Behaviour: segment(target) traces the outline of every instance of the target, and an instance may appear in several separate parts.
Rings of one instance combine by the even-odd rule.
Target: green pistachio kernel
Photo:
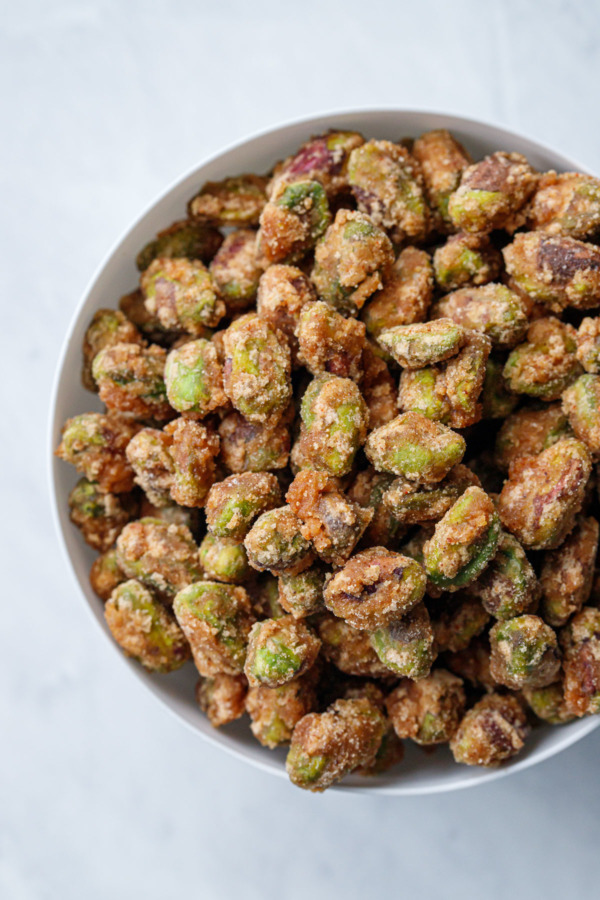
[[[230,476],[222,481],[214,484],[209,492],[205,508],[208,529],[218,537],[242,541],[249,531],[254,520],[262,513],[281,504],[281,489],[275,476],[270,473],[261,473],[246,472]]]
[[[433,422],[419,412],[409,411],[402,414],[387,424],[370,433],[365,446],[367,457],[376,469],[402,476],[412,481],[423,483],[432,483],[440,481],[445,477],[453,466],[460,462],[466,449],[466,444],[464,438],[438,422]]]
[[[178,621],[190,644],[194,661],[201,675],[209,677],[219,673],[234,675],[241,674],[246,657],[248,636],[254,620],[251,611],[248,595],[242,587],[208,581],[199,581],[179,591],[174,601],[173,610]]]
[[[274,687],[290,682],[308,670],[316,660],[321,644],[320,640],[307,627],[302,621],[290,616],[284,616],[276,619],[269,619],[255,623],[250,634],[245,669],[245,673],[251,686],[261,684]]]
[[[536,716],[543,721],[554,725],[563,724],[573,720],[576,716],[566,709],[562,681],[557,681],[549,685],[539,688],[524,687],[522,693],[527,703]]]
[[[167,397],[171,406],[179,412],[202,417],[227,403],[227,399],[223,391],[223,382],[222,367],[219,361],[216,348],[210,341],[203,339],[188,342],[181,347],[171,351],[167,357],[165,368],[165,380]]]
[[[242,584],[248,577],[250,570],[244,545],[226,538],[220,538],[208,533],[201,542],[199,550],[199,559],[205,573],[210,579],[235,584]]]
[[[491,648],[490,671],[495,681],[517,691],[526,686],[534,688],[547,686],[556,679],[561,666],[556,635],[552,628],[544,623],[542,619],[533,615],[522,615],[503,622],[499,622],[490,630],[490,644]]]
[[[114,590],[104,609],[106,621],[114,638],[128,656],[135,658],[147,669],[154,672],[171,672],[181,667],[190,657],[189,646],[175,619],[153,595],[150,591],[137,581],[129,580],[118,585]]]
[[[382,332],[377,341],[390,353],[397,363],[408,369],[419,369],[442,361],[456,354],[464,343],[464,329],[450,319],[438,319],[437,321],[401,326]]]
[[[485,568],[496,553],[500,534],[500,520],[491,500],[481,488],[474,486],[467,489],[438,523],[433,536],[424,546],[424,563],[428,576],[434,585],[445,590],[455,591],[475,580]]]
[[[581,375],[563,394],[562,399],[563,409],[568,417],[569,423],[576,436],[585,443],[594,458],[600,458],[600,375],[588,374]]]
[[[301,522],[287,505],[262,513],[249,531],[244,542],[250,564],[254,568],[260,571],[267,570],[274,574],[298,574],[310,565],[314,557],[310,543],[301,535]]]
[[[370,635],[370,642],[380,661],[396,675],[416,680],[427,676],[435,657],[434,638],[430,620],[425,606],[421,603],[405,616],[393,623],[374,630]]]
[[[324,374],[317,377],[310,383],[303,396],[300,413],[303,425],[300,441],[303,456],[311,467],[323,471],[333,476],[343,476],[350,471],[356,454],[366,435],[368,411],[360,390],[352,380]]]
[[[526,612],[539,597],[539,585],[534,571],[519,541],[511,534],[502,531],[499,541],[497,553],[481,577],[470,586],[470,591],[479,598],[484,608],[497,619],[506,620]]]
[[[140,272],[146,270],[157,257],[169,258],[186,258],[192,260],[197,259],[207,263],[218,250],[223,240],[222,235],[214,228],[202,223],[184,220],[175,223],[166,230],[162,231],[139,252],[136,258],[136,265]]]

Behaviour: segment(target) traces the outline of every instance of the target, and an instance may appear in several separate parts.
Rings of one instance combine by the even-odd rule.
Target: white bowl
[[[445,114],[387,109],[334,113],[297,121],[247,139],[206,160],[166,190],[119,239],[100,267],[79,304],[65,340],[56,375],[50,419],[50,452],[57,446],[63,421],[76,414],[102,408],[96,397],[83,389],[80,382],[81,349],[84,333],[93,314],[99,307],[116,306],[120,297],[135,287],[139,276],[134,262],[137,251],[160,230],[185,215],[186,202],[206,180],[218,180],[230,174],[267,171],[276,160],[286,156],[312,135],[330,128],[359,130],[368,137],[396,140],[435,128],[447,128],[478,158],[497,149],[522,152],[536,168],[585,171],[578,163],[524,136],[481,122]],[[220,730],[213,729],[194,701],[194,688],[198,676],[191,664],[170,675],[150,675],[136,663],[125,658],[111,637],[103,617],[103,604],[89,586],[88,573],[95,555],[83,541],[77,529],[69,522],[67,498],[77,478],[74,468],[51,456],[51,478],[54,515],[62,546],[83,600],[100,628],[113,647],[117,656],[164,706],[205,739],[261,769],[285,777],[285,750],[271,751],[259,745],[251,735],[246,717]],[[411,744],[401,765],[378,778],[349,777],[340,788],[395,795],[434,793],[482,784],[550,758],[599,726],[600,716],[557,727],[544,726],[534,730],[523,753],[512,762],[492,771],[456,765],[445,747],[428,756]]]

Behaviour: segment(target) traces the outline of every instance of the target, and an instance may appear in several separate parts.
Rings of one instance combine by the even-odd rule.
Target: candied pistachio
[[[207,525],[212,534],[220,538],[227,538],[240,541],[244,539],[251,527],[253,522],[260,514],[281,504],[281,489],[275,476],[269,473],[246,473],[232,475],[213,485],[209,492],[205,508]]]
[[[438,653],[446,651],[458,652],[467,648],[475,637],[481,634],[489,622],[489,613],[485,610],[477,597],[470,594],[465,591],[455,593],[449,600],[444,593],[439,602],[439,608],[430,602],[429,609],[435,641],[435,647]]]
[[[167,673],[180,668],[190,657],[190,649],[186,639],[174,617],[159,601],[155,599],[150,591],[136,580],[128,580],[118,585],[113,591],[104,609],[106,621],[113,637],[126,654],[141,663],[149,671]]]
[[[504,285],[491,283],[478,287],[468,287],[453,291],[440,299],[431,310],[432,319],[450,320],[466,329],[474,330],[487,335],[491,340],[493,345],[501,348],[513,346],[525,336],[528,323],[526,309],[519,296]]]
[[[218,296],[210,274],[202,262],[195,260],[159,257],[141,274],[140,285],[148,311],[151,315],[156,316],[164,328],[183,332],[202,337],[205,327],[216,327],[225,313],[225,305]]]
[[[450,196],[448,202],[448,212],[451,222],[456,228],[470,233],[487,232],[500,228],[513,229],[521,223],[518,215],[535,190],[539,178],[522,154],[499,151],[468,167],[462,174],[460,185]]]
[[[387,696],[385,703],[386,709],[398,738],[408,738],[423,746],[446,743],[452,738],[457,729],[464,710],[465,698],[462,679],[443,669],[439,669],[416,682],[406,678]]]
[[[266,321],[254,313],[249,313],[236,320],[226,331],[224,337],[224,390],[236,409],[251,423],[264,423],[270,419],[279,419],[291,400],[290,366],[290,353],[287,345],[279,340],[277,334]]]
[[[107,601],[111,595],[112,591],[127,578],[118,565],[117,558],[116,549],[112,547],[97,557],[91,567],[89,578],[91,586],[94,591],[103,601]]]
[[[599,528],[597,520],[592,517],[579,518],[570,534],[560,547],[545,554],[540,576],[540,582],[542,593],[542,615],[549,624],[555,627],[563,626],[573,613],[578,612],[588,601],[591,593],[594,571],[594,565],[598,550]]]
[[[537,455],[563,438],[572,435],[568,420],[559,403],[550,403],[541,408],[525,407],[511,414],[503,424],[497,436],[495,450],[495,462],[501,469],[506,470],[517,460],[525,457]]]
[[[429,616],[425,604],[421,603],[400,619],[381,627],[370,633],[370,642],[380,661],[392,672],[398,676],[418,680],[428,675],[436,654],[434,647],[434,636]]]
[[[225,303],[229,315],[248,308],[254,301],[262,271],[257,262],[256,253],[256,232],[246,229],[239,229],[228,234],[211,262],[209,270],[218,293]]]
[[[278,580],[278,596],[280,604],[284,610],[296,618],[303,618],[323,610],[323,592],[325,581],[325,572],[321,567],[315,565],[295,575],[281,575]]]
[[[243,672],[249,634],[254,620],[251,610],[249,598],[244,588],[210,581],[199,581],[180,590],[175,597],[173,610],[181,628],[189,642],[194,662],[200,674],[206,677],[212,677],[218,674],[239,675]]]
[[[563,652],[564,690],[565,709],[569,714],[578,717],[600,713],[600,610],[589,607],[583,607],[560,632],[560,641]]]
[[[315,263],[311,276],[319,298],[345,314],[355,314],[372,294],[383,286],[383,275],[393,262],[393,252],[391,243],[384,231],[380,228],[364,213],[341,208],[315,250]]]
[[[397,478],[391,482],[382,495],[382,503],[396,522],[406,526],[428,522],[437,522],[450,508],[469,486],[478,485],[478,479],[465,465],[457,464],[441,482],[424,485],[409,481],[402,477]]]
[[[391,485],[394,479],[392,475],[376,471],[373,467],[369,466],[366,470],[359,473],[348,490],[348,497],[356,503],[373,511],[373,517],[366,530],[365,535],[366,541],[370,544],[386,546],[403,534],[403,528],[395,518],[390,508],[382,502],[384,494]]]
[[[407,240],[422,241],[428,233],[430,215],[423,193],[422,178],[418,164],[405,147],[385,140],[370,140],[351,152],[348,167],[348,180],[361,211],[370,215],[375,224],[388,230],[394,243],[401,243]]]
[[[388,550],[382,547],[374,547],[356,554],[328,582],[324,591],[324,603],[332,613],[358,629],[371,630],[392,624],[419,604],[425,594],[426,578],[422,566],[411,558]]]
[[[269,470],[285,468],[289,458],[291,440],[287,423],[283,421],[261,424],[249,422],[236,411],[224,417],[218,428],[221,444],[221,457],[224,464],[233,473],[254,472],[263,472]]]
[[[519,401],[518,396],[510,392],[503,374],[505,361],[490,355],[487,361],[483,385],[480,397],[482,417],[484,419],[505,419],[512,413]]]
[[[255,623],[249,635],[247,656],[245,666],[245,673],[251,687],[262,684],[271,687],[275,687],[288,683],[308,671],[315,662],[321,645],[320,639],[302,622],[289,615],[273,619],[268,619]]]
[[[462,458],[466,447],[465,439],[442,424],[432,421],[419,412],[409,411],[399,416],[391,422],[371,432],[365,446],[367,457],[376,469],[395,474],[420,483],[433,483],[441,481]]]
[[[218,230],[203,223],[186,220],[182,220],[174,223],[168,228],[158,233],[155,239],[146,244],[136,257],[136,263],[138,270],[143,273],[156,258],[184,258],[192,260],[200,260],[206,263],[211,260],[223,242],[223,238]]]
[[[271,265],[260,277],[257,296],[257,313],[276,330],[284,335],[290,347],[293,363],[296,359],[298,344],[295,334],[301,311],[308,302],[316,300],[316,292],[309,278],[297,267],[286,265]]]
[[[200,544],[199,553],[199,560],[206,577],[210,580],[234,584],[242,584],[249,577],[250,571],[244,545],[230,539],[217,537],[211,533],[207,533]]]
[[[600,375],[586,374],[582,375],[569,387],[565,390],[562,396],[562,405],[574,433],[581,441],[585,443],[594,458],[600,458]]]
[[[487,362],[492,344],[488,336],[467,330],[464,334],[462,349],[446,362],[414,371],[404,370],[401,377],[398,403],[402,409],[417,412],[456,428],[463,428],[478,422],[482,415],[482,406],[479,400],[485,379]]]
[[[79,528],[86,543],[93,548],[101,552],[109,550],[124,527],[136,515],[136,503],[130,495],[106,493],[99,490],[98,485],[82,477],[69,494],[68,501],[71,521]]]
[[[497,550],[500,532],[500,521],[492,501],[480,487],[472,486],[467,489],[452,506],[436,526],[433,536],[424,546],[424,564],[428,577],[437,587],[450,591],[454,591],[474,581],[482,572],[494,556]]]
[[[187,342],[179,348],[171,350],[167,357],[164,373],[167,397],[171,406],[179,412],[191,418],[201,418],[227,404],[227,398],[223,390],[223,370],[214,344],[204,338]]]
[[[445,373],[443,367],[437,366],[429,366],[420,369],[412,370],[403,370],[400,379],[397,403],[400,410],[417,412],[432,420],[439,421],[445,424],[449,424],[452,414],[451,404],[446,393]]]
[[[298,361],[314,375],[325,373],[360,381],[362,374],[362,357],[365,344],[365,325],[353,318],[346,318],[338,313],[329,304],[320,301],[305,304],[300,314],[296,334],[299,346]]]
[[[371,644],[368,632],[354,628],[345,621],[329,614],[319,615],[317,623],[317,630],[322,643],[322,653],[325,658],[335,665],[337,669],[346,674],[351,675],[388,679],[393,676],[389,669],[380,661]]]
[[[562,724],[573,720],[573,714],[568,711],[565,704],[563,683],[559,680],[541,688],[534,688],[526,687],[522,689],[522,694],[528,705],[537,717],[543,721],[553,725]]]
[[[219,452],[220,444],[219,438],[212,430],[197,422],[183,418],[179,418],[169,423],[163,430],[171,442],[169,450],[173,464],[173,483],[171,487],[171,496],[174,502],[182,506],[204,506],[208,491],[217,478],[215,458]]]
[[[157,507],[168,504],[171,499],[170,491],[173,484],[173,461],[169,451],[171,441],[168,435],[157,429],[151,428],[142,428],[132,439],[128,444],[126,452],[128,461],[135,473],[135,481],[141,487],[149,501]]]
[[[241,717],[245,710],[245,704],[247,692],[247,685],[245,677],[220,673],[208,678],[201,678],[197,685],[195,695],[197,703],[206,714],[212,726],[218,728]]]
[[[407,247],[402,250],[391,268],[387,269],[384,286],[374,294],[365,307],[361,316],[371,337],[376,339],[382,331],[398,326],[425,321],[433,295],[434,280],[431,259],[428,253],[414,247]]]
[[[569,306],[579,309],[588,309],[600,305],[600,248],[592,244],[582,242],[566,236],[551,236],[538,232],[518,233],[512,243],[502,249],[506,270],[516,285],[534,301],[542,303],[555,313]]]
[[[95,356],[92,367],[92,373],[98,387],[100,399],[104,402],[110,412],[117,412],[140,418],[147,418],[164,421],[172,415],[172,410],[167,401],[164,374],[166,352],[163,348],[153,345],[147,348],[141,348],[138,344],[122,343],[104,348]]]
[[[310,566],[314,558],[310,543],[301,535],[301,523],[288,505],[262,513],[257,519],[248,533],[244,542],[251,567],[260,571],[267,570],[274,574],[298,574]]]
[[[311,137],[293,154],[275,167],[273,179],[269,187],[271,195],[279,184],[306,178],[319,182],[323,186],[328,196],[333,196],[347,187],[347,165],[350,151],[364,143],[364,138],[359,133],[350,131],[337,131],[332,129],[325,133]]]
[[[97,392],[97,386],[92,375],[92,364],[95,356],[105,347],[120,343],[131,343],[144,344],[144,339],[134,324],[119,309],[98,309],[94,315],[84,335],[83,350],[82,383],[86,389],[93,392]]]
[[[258,237],[258,259],[264,269],[274,263],[292,263],[302,258],[306,252],[312,249],[325,232],[331,220],[327,196],[322,186],[318,181],[305,179],[289,183],[283,181],[279,182],[261,213]]]
[[[362,357],[363,377],[360,385],[362,394],[368,409],[369,417],[369,428],[372,430],[388,423],[398,414],[398,407],[396,395],[396,386],[385,360],[378,356],[371,345],[367,343],[364,348]]]
[[[486,372],[486,367],[491,348],[490,339],[485,335],[474,332],[467,332],[464,345],[457,355],[443,364],[445,392],[450,408],[449,426],[456,428],[464,428],[480,420],[482,413],[482,408],[479,400],[482,390]]]
[[[301,718],[316,708],[316,704],[314,668],[292,681],[277,687],[271,687],[261,684],[249,688],[246,700],[246,708],[251,720],[250,730],[261,744],[271,749],[290,742],[294,728]]]
[[[435,251],[433,258],[434,273],[436,282],[443,291],[454,291],[460,288],[484,285],[495,280],[500,273],[502,266],[502,255],[492,244],[487,234],[470,234],[460,233],[449,237],[445,243]]]
[[[489,635],[491,648],[490,669],[493,678],[499,683],[514,690],[518,690],[525,686],[533,688],[543,687],[553,682],[559,673],[561,664],[556,635],[553,629],[536,615],[521,615],[503,622],[497,622],[491,630]]]
[[[584,499],[587,482],[592,468],[589,452],[584,444],[573,438],[563,438],[535,456],[518,459],[511,465],[508,479],[505,483],[498,500],[498,510],[503,526],[514,534],[525,548],[534,550],[545,549],[554,549],[560,545],[572,529],[577,514],[580,510]]]
[[[287,492],[286,499],[290,507],[301,523],[300,529],[303,537],[310,542],[319,556],[328,564],[343,565],[362,536],[373,515],[372,510],[362,508],[346,496],[339,488],[337,480],[324,473],[307,470],[299,472]]]
[[[162,433],[148,428],[138,433],[128,446],[128,458],[136,472],[136,480],[146,492],[150,500],[160,506],[168,503],[169,499],[184,507],[200,507],[204,505],[209,490],[216,478],[215,458],[219,451],[219,440],[215,433],[196,421],[180,418],[168,423]]]
[[[455,355],[463,346],[465,339],[464,329],[450,319],[440,318],[436,321],[399,326],[379,333],[378,343],[389,352],[395,361],[406,369],[417,369],[441,362]]]
[[[323,374],[315,378],[305,391],[301,406],[302,430],[300,438],[301,455],[311,467],[341,477],[350,471],[357,451],[365,440],[368,415],[366,405],[358,388],[352,380],[328,374]]]
[[[302,718],[295,727],[286,763],[287,772],[293,784],[304,789],[320,792],[359,767],[368,767],[373,765],[387,727],[385,718],[376,705],[366,697],[336,700],[324,713],[310,713]]]
[[[424,133],[413,143],[412,154],[421,167],[426,196],[430,206],[436,211],[446,226],[451,225],[448,213],[448,203],[450,195],[458,188],[463,172],[473,163],[470,155],[460,143],[445,129],[436,129]]]
[[[95,482],[100,490],[112,493],[119,493],[131,491],[134,485],[134,473],[126,458],[126,447],[140,427],[117,414],[86,413],[68,419],[63,427],[61,441],[55,453],[61,459],[72,464],[89,480]]]
[[[117,541],[117,563],[128,578],[136,578],[166,601],[171,601],[177,591],[201,577],[201,570],[198,560],[197,547],[189,530],[186,526],[167,523],[161,520],[148,517],[132,522],[125,526]]]
[[[504,376],[511,391],[547,401],[557,400],[562,393],[580,374],[581,368],[576,356],[576,333],[573,327],[553,317],[537,319],[528,328],[526,341],[515,348],[510,354],[504,368]]]
[[[469,587],[469,591],[480,600],[485,610],[499,620],[506,620],[530,611],[539,598],[539,585],[535,573],[521,545],[514,536],[506,532],[501,532],[497,552],[482,575]]]
[[[598,236],[600,229],[600,179],[590,175],[570,172],[558,174],[554,171],[549,171],[542,176],[528,209],[528,225],[531,229],[544,231],[548,234],[565,235],[578,239],[592,239]]]
[[[192,218],[216,225],[235,227],[257,225],[266,201],[266,192],[267,178],[253,174],[245,174],[226,178],[218,182],[206,182],[198,194],[189,201],[189,213]]]
[[[600,374],[600,316],[593,318],[588,317],[583,319],[578,329],[576,338],[577,346],[577,357],[586,372],[593,374]]]
[[[490,693],[477,702],[464,716],[450,743],[450,748],[457,763],[489,767],[498,765],[521,751],[528,732],[527,718],[521,702],[515,695]]]

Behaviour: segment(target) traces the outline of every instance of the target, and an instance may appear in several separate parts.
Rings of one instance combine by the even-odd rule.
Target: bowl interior
[[[81,348],[84,332],[94,312],[101,307],[115,307],[120,297],[137,286],[138,274],[134,262],[137,251],[160,230],[185,215],[186,202],[205,180],[217,180],[231,174],[268,171],[275,161],[287,155],[310,136],[331,127],[355,129],[369,137],[396,140],[434,128],[448,128],[477,158],[499,149],[524,153],[538,169],[584,170],[579,164],[529,139],[494,126],[455,116],[424,112],[389,110],[372,110],[324,115],[283,126],[239,143],[197,167],[172,186],[139,218],[117,243],[99,269],[79,305],[66,338],[57,371],[50,422],[51,451],[57,446],[63,421],[75,414],[102,409],[97,397],[84,390],[80,382]],[[73,467],[51,457],[51,487],[53,507],[61,542],[87,607],[125,665],[175,715],[209,741],[263,769],[284,777],[285,750],[270,751],[260,746],[251,735],[246,717],[218,731],[212,728],[194,701],[195,670],[191,664],[168,676],[154,676],[123,656],[111,637],[103,617],[103,604],[89,586],[88,574],[95,555],[68,519],[67,496],[78,478]],[[545,726],[536,729],[527,744],[526,752],[498,770],[478,770],[456,765],[445,747],[428,756],[413,745],[407,746],[405,761],[395,770],[374,780],[351,776],[339,788],[393,794],[431,793],[479,784],[526,767],[551,756],[580,739],[600,723],[592,718],[553,728]]]

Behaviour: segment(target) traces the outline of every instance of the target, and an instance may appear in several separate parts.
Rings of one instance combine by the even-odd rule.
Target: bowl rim
[[[486,131],[495,130],[507,138],[531,143],[542,153],[561,158],[569,170],[594,174],[589,167],[523,131],[515,131],[490,120],[464,116],[450,111],[440,111],[411,106],[399,107],[391,105],[355,108],[338,108],[291,118],[277,124],[262,128],[230,143],[200,160],[174,179],[151,199],[110,245],[87,282],[70,318],[59,352],[52,381],[47,427],[47,459],[51,514],[63,557],[73,582],[89,616],[116,656],[135,676],[135,681],[154,697],[169,714],[195,734],[214,746],[249,765],[287,780],[285,767],[248,754],[245,748],[221,739],[219,733],[202,731],[158,692],[135,663],[127,658],[100,623],[79,583],[60,518],[58,485],[55,475],[55,444],[60,383],[67,354],[86,302],[106,268],[130,233],[163,201],[183,183],[220,158],[253,142],[298,127],[316,125],[326,118],[334,128],[337,120],[347,117],[361,118],[380,115],[414,115],[451,120],[446,127],[480,128]],[[412,796],[437,794],[479,786],[527,769],[557,755],[585,737],[600,725],[600,716],[577,720],[578,729],[564,730],[562,739],[548,747],[538,747],[530,754],[500,767],[480,770],[476,778],[470,776],[470,767],[464,769],[464,777],[436,783],[411,785],[410,781],[397,784],[377,784],[373,779],[359,785],[346,781],[333,785],[333,790],[372,796]]]

